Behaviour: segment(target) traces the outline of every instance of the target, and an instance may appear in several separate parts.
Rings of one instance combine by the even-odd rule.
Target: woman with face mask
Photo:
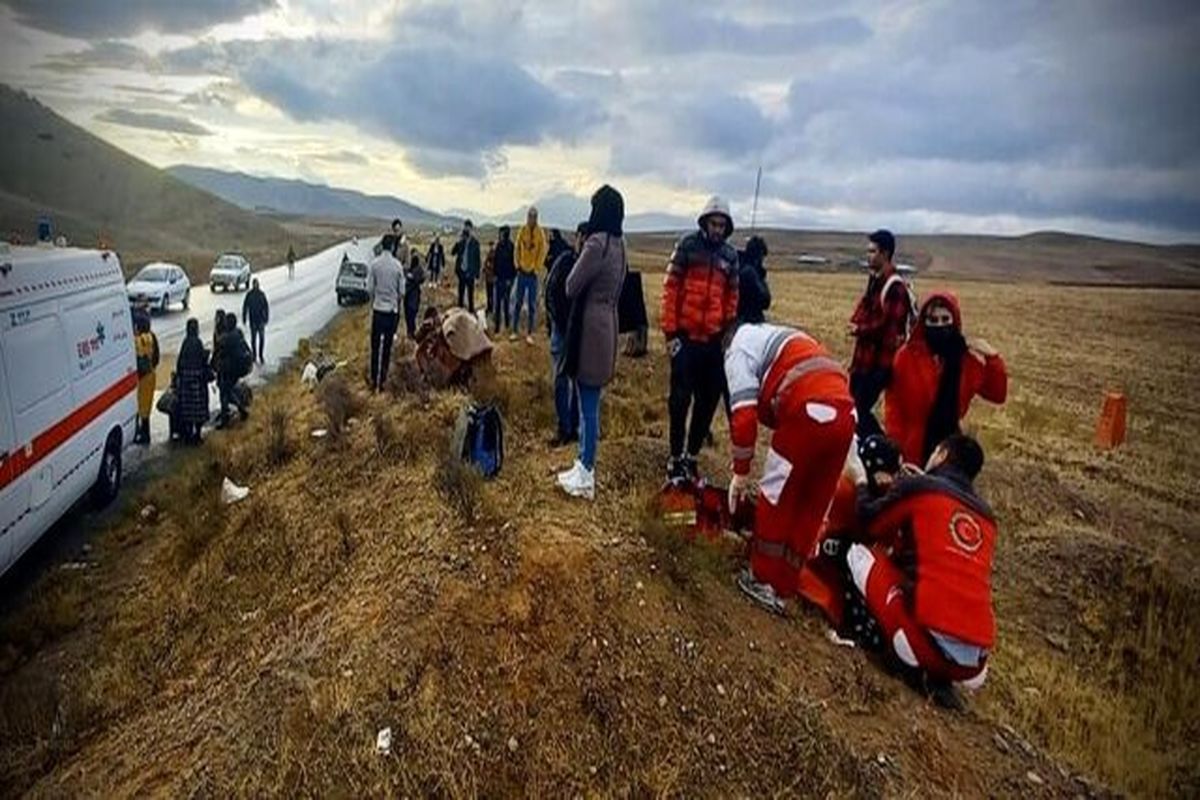
[[[966,339],[962,332],[961,312],[957,298],[950,292],[940,292],[931,295],[924,303],[909,340],[896,355],[891,382],[885,394],[885,427],[888,437],[898,444],[905,462],[923,465],[937,445],[948,436],[960,432],[960,423],[976,395],[996,404],[1004,404],[1007,393],[1007,373],[1005,363],[995,348],[982,339]]]

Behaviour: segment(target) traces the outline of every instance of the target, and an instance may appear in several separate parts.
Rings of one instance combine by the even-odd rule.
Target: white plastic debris
[[[223,504],[232,504],[240,501],[246,498],[250,492],[249,487],[240,487],[227,477],[223,480],[221,494]]]
[[[301,384],[308,387],[315,387],[318,382],[318,377],[317,366],[311,361],[306,363],[301,375]]]
[[[328,435],[328,430],[323,428],[311,430],[311,437],[315,439],[319,439],[324,438]]]
[[[390,754],[392,743],[392,730],[389,726],[378,731],[376,743],[376,748],[378,754],[385,755]]]

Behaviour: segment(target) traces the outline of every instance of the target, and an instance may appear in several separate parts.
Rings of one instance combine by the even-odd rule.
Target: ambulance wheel
[[[118,495],[122,480],[122,459],[121,434],[114,430],[108,437],[101,459],[99,474],[96,482],[93,487],[92,496],[96,506],[102,508],[111,503]]]
[[[169,306],[169,294],[164,294],[161,301],[160,306],[160,313],[165,314],[168,312]]]
[[[190,289],[185,292],[182,302],[182,306],[185,311],[189,309],[190,299]]]

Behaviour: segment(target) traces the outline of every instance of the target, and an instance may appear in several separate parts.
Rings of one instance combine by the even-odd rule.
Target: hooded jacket
[[[519,228],[515,242],[517,267],[520,272],[526,274],[536,274],[544,265],[548,251],[548,243],[545,229],[539,226],[530,226],[526,223]]]
[[[898,445],[905,461],[920,464],[922,459],[926,427],[937,393],[942,367],[940,359],[933,354],[928,346],[924,320],[930,303],[939,302],[951,308],[956,330],[962,330],[961,312],[957,298],[950,292],[939,292],[929,296],[922,305],[918,320],[908,341],[896,354],[890,383],[885,392],[884,426],[888,436]],[[979,396],[993,403],[1002,404],[1006,401],[1008,380],[1005,362],[999,354],[983,358],[969,350],[963,357],[959,390],[959,420],[965,416],[974,397]]]
[[[915,562],[915,580],[912,594],[913,614],[923,627],[989,650],[995,643],[995,624],[991,594],[992,561],[998,531],[992,509],[976,494],[970,480],[955,468],[943,466],[927,474],[901,478],[885,496],[875,500],[864,487],[860,487],[857,509],[870,539],[885,542],[897,542],[900,558]]]
[[[660,320],[661,329],[668,338],[682,337],[697,343],[711,342],[720,336],[725,329],[736,321],[739,298],[739,272],[737,251],[727,242],[732,230],[732,220],[722,200],[713,197],[697,219],[700,229],[682,238],[677,244],[669,260],[663,291]],[[703,227],[706,219],[713,214],[723,215],[728,223],[725,239],[718,243],[712,242]]]

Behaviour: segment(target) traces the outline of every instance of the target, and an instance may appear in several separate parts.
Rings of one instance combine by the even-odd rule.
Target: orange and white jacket
[[[758,422],[774,430],[787,422],[778,418],[779,401],[788,392],[803,392],[808,398],[828,400],[849,398],[845,370],[817,340],[800,330],[770,323],[741,325],[737,330],[726,353],[724,363],[732,411],[731,428],[734,473],[748,475],[755,450]]]

